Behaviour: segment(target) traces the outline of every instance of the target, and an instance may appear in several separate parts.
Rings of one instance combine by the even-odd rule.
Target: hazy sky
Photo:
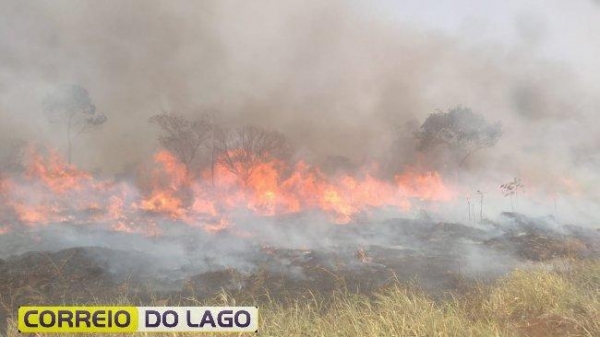
[[[536,52],[545,57],[565,62],[574,67],[589,80],[595,80],[600,73],[600,5],[600,1],[588,0],[563,1],[559,0],[518,0],[496,1],[461,0],[445,1],[427,0],[417,1],[395,0],[359,2],[357,6],[388,19],[391,25],[408,22],[419,27],[433,29],[477,43],[485,42],[534,47]]]

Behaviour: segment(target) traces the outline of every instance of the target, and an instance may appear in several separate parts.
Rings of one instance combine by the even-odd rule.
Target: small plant
[[[482,221],[483,217],[483,206],[484,194],[481,190],[477,190],[477,192],[476,192],[480,197],[480,221]]]
[[[466,199],[468,207],[468,218],[470,222],[471,220],[471,204],[470,199],[468,196]]]
[[[515,210],[515,204],[516,206],[519,190],[522,190],[524,186],[521,182],[521,178],[515,177],[513,181],[500,185],[500,189],[501,189],[503,194],[505,197],[509,197],[511,202],[511,208],[514,213]]]

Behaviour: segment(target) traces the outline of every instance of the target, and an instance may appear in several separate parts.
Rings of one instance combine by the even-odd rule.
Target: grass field
[[[204,305],[228,305],[257,304],[260,309],[260,324],[259,335],[266,336],[600,336],[600,260],[575,260],[558,262],[554,268],[542,268],[518,270],[492,283],[472,283],[459,294],[450,294],[444,299],[433,299],[418,289],[416,283],[409,284],[397,283],[370,295],[350,293],[341,287],[332,294],[314,294],[301,298],[279,298],[241,299],[233,295],[223,293],[207,302],[198,302],[191,298],[183,299],[178,304],[172,301],[153,303],[159,305]],[[14,318],[9,318],[7,336],[21,336],[16,330]],[[131,302],[126,294],[117,301],[123,304]]]

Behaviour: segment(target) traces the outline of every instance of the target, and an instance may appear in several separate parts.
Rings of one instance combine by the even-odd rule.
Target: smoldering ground
[[[367,291],[397,280],[409,281],[417,278],[424,289],[436,294],[455,289],[461,281],[496,278],[515,268],[526,268],[541,263],[549,263],[558,258],[589,258],[599,255],[600,236],[597,231],[585,227],[564,225],[551,217],[533,218],[513,213],[505,213],[495,219],[489,219],[476,225],[445,222],[430,217],[404,218],[388,217],[382,220],[336,226],[331,224],[319,214],[305,214],[288,217],[264,218],[239,214],[234,218],[236,225],[218,233],[210,233],[167,219],[160,221],[165,233],[158,237],[150,237],[140,234],[109,231],[98,226],[60,223],[25,231],[16,231],[0,236],[0,257],[14,266],[4,276],[14,275],[34,251],[42,252],[41,264],[63,266],[67,262],[74,273],[88,273],[89,266],[97,266],[102,275],[102,282],[116,283],[128,281],[153,286],[154,291],[179,290],[190,282],[199,282],[217,273],[219,280],[211,287],[203,285],[203,295],[208,296],[220,290],[243,291],[253,288],[250,281],[264,273],[276,279],[298,282],[301,290],[327,291],[327,286],[318,284],[326,273],[328,283],[344,278],[354,285],[351,290]],[[285,289],[285,281],[265,284],[265,288],[276,293]],[[72,253],[77,255],[77,261],[63,260]],[[92,247],[73,251],[70,247]],[[61,278],[69,279],[62,271]]]

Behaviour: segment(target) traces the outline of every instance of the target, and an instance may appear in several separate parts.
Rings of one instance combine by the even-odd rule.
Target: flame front
[[[157,223],[164,217],[212,232],[224,230],[234,224],[230,215],[239,211],[266,217],[271,217],[313,211],[325,213],[332,222],[340,224],[351,222],[358,216],[382,208],[390,208],[407,212],[415,202],[434,202],[451,200],[456,194],[442,182],[439,173],[409,171],[395,176],[393,180],[378,179],[374,168],[364,168],[354,175],[344,174],[329,177],[318,168],[301,161],[292,165],[276,160],[261,162],[250,168],[252,174],[242,179],[221,165],[198,172],[191,172],[169,152],[163,150],[155,155],[153,168],[150,173],[134,182],[118,181],[97,177],[68,164],[54,151],[41,152],[32,148],[26,154],[24,173],[0,175],[0,201],[4,216],[0,234],[22,226],[42,226],[52,223],[99,224],[115,231],[144,233],[150,235],[160,235]]]

